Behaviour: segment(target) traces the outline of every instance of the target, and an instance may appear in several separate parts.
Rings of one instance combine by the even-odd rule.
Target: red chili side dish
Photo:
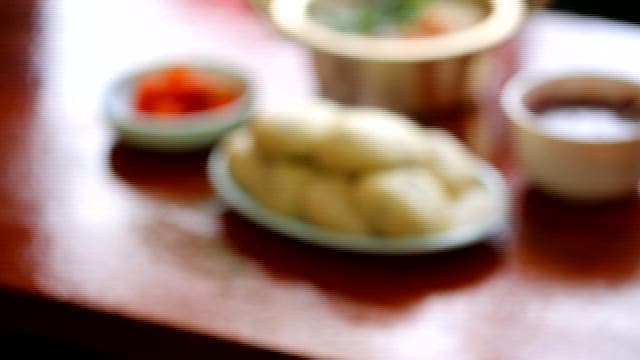
[[[240,97],[244,89],[239,81],[221,73],[214,73],[203,71],[193,67],[183,66],[175,66],[150,73],[141,77],[135,87],[134,96],[134,103],[137,111],[156,115],[177,115],[203,111],[212,110],[230,103]],[[179,120],[180,116],[170,116],[165,118],[170,121]]]

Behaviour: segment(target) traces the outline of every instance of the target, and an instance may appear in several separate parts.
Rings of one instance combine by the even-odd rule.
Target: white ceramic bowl
[[[121,140],[126,143],[137,147],[155,150],[170,151],[184,151],[195,150],[211,146],[214,142],[228,131],[240,125],[249,118],[253,110],[253,97],[251,85],[241,72],[226,65],[206,63],[180,63],[178,64],[162,64],[131,73],[113,84],[107,91],[105,102],[105,108],[108,121],[117,131]],[[133,97],[134,87],[140,77],[148,73],[164,69],[172,65],[186,66],[207,72],[222,73],[235,79],[242,85],[244,90],[240,97],[230,103],[212,110],[173,115],[161,115],[147,114],[136,111],[133,105]],[[172,121],[162,120],[163,117],[180,118]]]
[[[495,213],[487,215],[482,221],[441,232],[427,235],[392,239],[365,235],[355,235],[333,232],[295,218],[281,214],[268,209],[255,200],[235,181],[228,168],[228,159],[222,150],[213,150],[209,159],[208,170],[209,178],[222,200],[245,217],[264,227],[290,237],[310,244],[338,250],[370,254],[393,255],[432,253],[445,251],[468,246],[489,239],[491,235],[500,232],[506,226],[508,210],[508,199],[506,185],[501,175],[490,165],[482,162],[481,183],[494,198],[498,205]]]
[[[583,201],[601,201],[627,196],[637,191],[640,174],[640,132],[634,131],[619,139],[584,139],[549,131],[542,126],[536,113],[529,108],[528,104],[547,101],[597,103],[613,106],[620,103],[634,104],[640,108],[640,81],[605,73],[557,73],[553,74],[520,74],[509,81],[502,94],[502,107],[509,120],[509,126],[516,158],[525,173],[536,186],[545,191],[568,200]]]

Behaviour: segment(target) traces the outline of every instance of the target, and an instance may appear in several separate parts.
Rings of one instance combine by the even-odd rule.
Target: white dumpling
[[[233,177],[250,195],[264,206],[284,214],[295,216],[299,215],[303,193],[308,180],[313,174],[312,168],[297,162],[282,160],[270,160],[260,155],[255,146],[251,133],[245,129],[236,131],[227,138],[224,144],[224,148],[229,158],[229,168]]]
[[[481,222],[494,215],[498,208],[498,204],[495,198],[487,191],[481,187],[477,186],[470,189],[461,194],[452,205],[450,214],[452,226],[461,226]]]
[[[464,191],[470,187],[477,184],[478,180],[479,164],[475,157],[469,152],[463,144],[447,131],[430,129],[422,132],[423,143],[428,145],[430,149],[422,159],[424,165],[435,173],[435,174],[445,185],[452,194],[458,194]]]
[[[392,236],[416,235],[441,231],[449,226],[449,198],[445,189],[438,179],[428,170],[421,168],[406,168],[381,171],[366,175],[355,184],[354,197],[358,208],[373,229],[380,234]]]
[[[265,155],[272,157],[304,157],[309,155],[320,139],[328,133],[336,121],[337,106],[327,102],[317,102],[312,104],[292,106],[278,110],[267,111],[257,116],[251,121],[250,125],[258,146]]]
[[[268,171],[266,164],[265,159],[260,156],[255,146],[254,140],[250,132],[245,127],[235,131],[225,139],[223,146],[229,160],[229,169],[233,177],[248,193],[257,198],[261,197],[266,190],[264,179]]]
[[[424,152],[429,150],[420,139],[416,129],[405,116],[373,108],[358,108],[343,112],[342,119],[325,138],[321,140],[314,154],[314,158],[319,165],[331,171],[342,173],[358,173],[418,163]]]
[[[348,233],[360,234],[368,232],[367,224],[355,207],[352,197],[352,190],[350,185],[347,180],[341,177],[329,175],[320,175],[311,180],[306,191],[303,207],[304,211],[304,217],[311,222],[328,229]]]
[[[273,162],[270,166],[263,180],[265,184],[265,191],[260,195],[259,199],[265,206],[285,215],[297,216],[300,215],[304,193],[309,181],[313,177],[314,172],[309,166],[291,161],[282,160]]]

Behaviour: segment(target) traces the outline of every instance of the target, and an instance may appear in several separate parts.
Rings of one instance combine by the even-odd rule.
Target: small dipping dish
[[[251,114],[253,107],[253,98],[250,84],[240,72],[225,65],[206,63],[175,63],[155,66],[131,73],[113,84],[107,91],[105,102],[107,120],[115,128],[123,142],[136,147],[164,151],[190,151],[210,147],[214,142],[228,131],[244,122]],[[237,86],[238,90],[233,97],[227,99],[214,107],[193,111],[172,111],[165,109],[161,111],[142,111],[137,98],[138,87],[143,79],[147,79],[151,76],[177,68],[206,76],[216,77]],[[185,88],[198,86],[197,80],[189,79],[185,81]]]
[[[602,73],[558,73],[543,75],[518,75],[509,81],[502,94],[502,107],[509,121],[509,126],[516,158],[525,173],[535,186],[551,194],[567,200],[583,202],[597,202],[625,197],[637,193],[640,176],[640,81],[623,76]]]

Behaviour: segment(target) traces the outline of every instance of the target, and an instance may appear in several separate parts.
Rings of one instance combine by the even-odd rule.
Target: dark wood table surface
[[[25,0],[0,4],[0,290],[0,321],[21,331],[82,340],[99,347],[121,346],[122,352],[140,347],[164,348],[184,334],[194,335],[179,346],[237,346],[311,357],[409,359],[635,359],[640,355],[640,203],[637,199],[588,208],[564,204],[532,190],[511,160],[503,121],[494,101],[502,80],[515,70],[593,67],[637,75],[640,58],[640,28],[550,12],[536,15],[515,41],[496,50],[494,65],[495,86],[480,112],[447,119],[422,119],[454,129],[481,155],[496,163],[507,174],[512,191],[513,214],[508,232],[481,245],[437,255],[401,257],[360,256],[314,248],[265,231],[220,206],[203,170],[207,153],[163,155],[134,150],[121,145],[104,120],[101,102],[107,85],[128,70],[157,61],[210,57],[242,66],[257,83],[259,107],[309,99],[315,92],[315,81],[305,49],[280,37],[238,0],[37,1]],[[176,335],[142,336],[156,328],[172,329]],[[121,319],[119,325],[109,325],[109,317]]]

